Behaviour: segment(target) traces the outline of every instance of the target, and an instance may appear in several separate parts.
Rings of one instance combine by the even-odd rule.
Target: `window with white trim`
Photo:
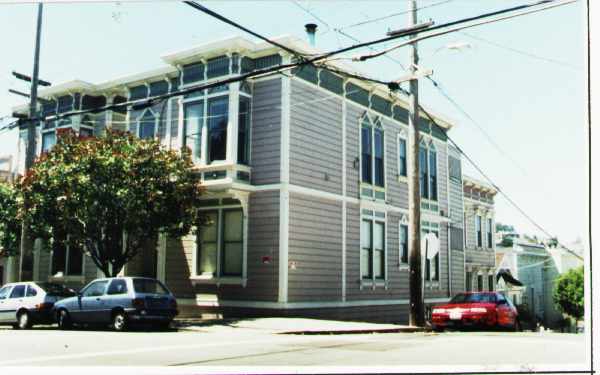
[[[244,222],[243,211],[238,200],[227,198],[208,203],[215,207],[201,209],[207,220],[207,224],[201,227],[197,234],[196,264],[195,272],[196,276],[211,277],[241,277],[243,273],[244,231]]]
[[[440,256],[441,248],[438,252],[432,259],[425,258],[425,281],[439,281],[440,267]],[[429,233],[433,233],[439,240],[439,224],[437,223],[422,222],[421,227],[421,233],[423,236]]]
[[[438,199],[437,163],[437,151],[432,141],[426,142],[423,138],[420,143],[419,152],[419,178],[420,194],[422,202],[422,208],[428,209],[435,212],[439,211],[437,203]]]
[[[407,177],[407,140],[402,134],[398,134],[398,175],[403,177]]]
[[[385,200],[385,174],[384,155],[385,151],[384,140],[384,130],[379,118],[372,122],[370,117],[365,114],[362,118],[361,125],[361,195],[367,197],[376,199]]]
[[[408,264],[408,254],[409,250],[408,233],[408,225],[401,223],[399,225],[399,248],[400,252],[399,256],[400,260],[400,264]]]
[[[487,247],[490,249],[492,249],[493,245],[493,233],[492,218],[488,218],[487,221],[486,231],[487,233]]]
[[[384,280],[386,276],[385,270],[386,264],[386,258],[385,213],[368,210],[362,210],[360,240],[360,273],[361,279]]]
[[[482,274],[478,274],[477,277],[477,291],[481,291],[480,292],[484,290],[483,283],[483,276]]]
[[[478,248],[482,248],[483,247],[482,236],[482,219],[481,215],[476,215],[475,219],[476,221],[476,232],[477,246]]]
[[[137,120],[138,130],[138,134],[139,138],[144,139],[150,139],[154,138],[156,134],[157,122],[157,118],[151,110],[147,108],[143,113]]]

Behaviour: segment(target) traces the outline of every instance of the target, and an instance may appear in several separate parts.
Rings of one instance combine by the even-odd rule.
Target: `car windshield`
[[[160,283],[156,280],[148,279],[133,279],[134,292],[138,293],[161,294],[169,294],[168,290]]]
[[[493,294],[483,293],[474,293],[470,294],[466,293],[456,295],[449,303],[451,304],[468,303],[475,303],[479,302],[486,303],[495,303],[495,297]]]
[[[66,297],[75,296],[76,292],[72,289],[65,287],[67,286],[55,283],[43,282],[41,283],[37,283],[38,286],[45,291],[48,295],[62,297]]]

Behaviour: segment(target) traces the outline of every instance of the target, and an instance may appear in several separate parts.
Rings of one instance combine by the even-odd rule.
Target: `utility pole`
[[[43,5],[40,1],[38,5],[36,37],[35,46],[33,71],[31,83],[30,103],[29,114],[30,119],[35,118],[37,113],[37,97],[39,66],[40,42],[41,37],[42,17]],[[32,270],[30,275],[30,270],[23,267],[24,263],[27,262],[27,266],[33,265],[33,255],[31,253],[33,242],[28,232],[26,225],[22,224],[20,252],[19,277],[19,281],[33,277]],[[27,139],[25,165],[25,175],[33,165],[36,149],[36,141],[35,137],[36,127],[36,122],[30,120],[27,129]]]
[[[409,267],[410,271],[409,280],[410,297],[409,324],[413,326],[423,327],[425,323],[424,314],[424,300],[422,266],[420,239],[420,221],[421,212],[419,170],[419,131],[418,90],[418,79],[415,75],[418,67],[418,59],[417,42],[410,44],[410,73],[414,78],[410,80],[409,113],[409,148],[412,157],[409,158],[411,166],[408,171],[410,176],[409,191],[409,236],[410,240]],[[408,28],[414,27],[417,22],[417,9],[416,0],[409,0],[409,23]],[[417,33],[409,38],[416,39]]]

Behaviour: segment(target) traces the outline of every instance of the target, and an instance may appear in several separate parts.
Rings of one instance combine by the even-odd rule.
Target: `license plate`
[[[462,319],[462,312],[458,311],[450,311],[449,318],[452,320],[458,320]]]

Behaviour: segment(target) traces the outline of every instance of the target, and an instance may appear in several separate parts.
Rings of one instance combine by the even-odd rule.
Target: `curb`
[[[429,332],[432,330],[427,327],[403,327],[401,328],[371,329],[338,330],[305,331],[292,331],[280,332],[277,334],[294,335],[332,335],[355,334],[365,334],[388,333],[408,333]]]

